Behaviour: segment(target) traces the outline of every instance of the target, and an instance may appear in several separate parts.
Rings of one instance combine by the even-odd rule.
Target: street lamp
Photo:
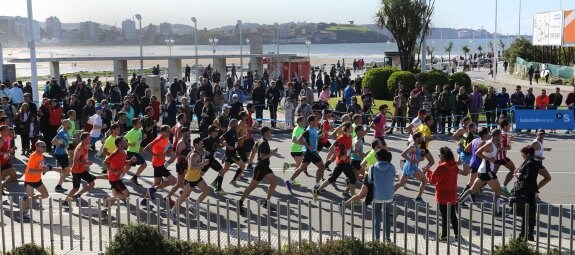
[[[240,67],[241,71],[240,82],[240,86],[243,86],[243,77],[244,79],[243,72],[243,25],[241,20],[237,20],[237,24],[239,28],[240,36]]]
[[[309,62],[310,60],[310,64],[311,66],[310,55],[310,48],[312,43],[310,39],[309,38],[305,40],[305,45],[307,46],[308,60]]]
[[[171,58],[172,55],[172,47],[174,46],[174,42],[175,42],[171,37],[170,39],[166,39],[165,41],[166,45],[169,49],[169,54]]]
[[[191,18],[191,19],[194,24],[194,33],[195,51],[195,71],[196,83],[198,80],[198,50],[197,33],[197,19],[194,17]]]
[[[143,62],[143,53],[142,34],[142,17],[140,14],[136,14],[135,17],[139,22],[139,33],[140,51],[140,74],[143,78],[144,73]]]
[[[276,59],[277,67],[277,71],[275,72],[278,72],[277,76],[278,80],[281,75],[280,65],[279,58],[279,53],[280,55],[279,48],[279,25],[277,22],[273,24],[276,30],[276,53],[278,56]]]
[[[209,42],[213,49],[213,59],[212,64],[216,63],[215,62],[215,51],[216,53],[215,47],[217,44],[219,40],[218,38],[214,36],[209,38]]]

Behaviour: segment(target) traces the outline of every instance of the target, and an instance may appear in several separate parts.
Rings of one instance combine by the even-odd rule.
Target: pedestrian
[[[575,87],[573,87],[573,91],[568,94],[565,101],[566,106],[575,113]],[[574,130],[567,130],[566,133],[568,134]]]
[[[473,88],[473,92],[469,95],[470,100],[469,103],[469,109],[471,117],[472,122],[478,124],[479,122],[479,115],[482,110],[483,106],[483,97],[479,91],[479,88],[476,84]]]
[[[366,183],[369,182],[373,189],[373,194],[372,198],[374,205],[373,210],[375,214],[374,224],[373,228],[375,239],[379,241],[381,238],[381,225],[383,220],[384,225],[383,229],[384,233],[384,237],[387,242],[391,242],[391,237],[390,233],[392,225],[393,215],[393,208],[392,204],[394,196],[395,196],[394,183],[396,171],[395,167],[390,163],[392,159],[392,154],[384,149],[379,149],[376,153],[377,162],[373,166],[369,168],[366,178]],[[385,215],[383,215],[383,209],[385,206]]]
[[[537,85],[538,83],[538,82],[541,76],[541,72],[539,68],[539,67],[538,65],[534,71],[534,78]]]
[[[496,127],[496,118],[497,102],[495,90],[491,85],[488,89],[488,93],[485,95],[484,102],[484,110],[486,117],[486,124],[487,126],[490,130]]]
[[[528,72],[529,84],[532,85],[532,82],[534,74],[534,70],[533,66],[530,66],[528,70]]]
[[[439,95],[438,100],[436,104],[438,108],[439,114],[440,119],[441,117],[441,123],[439,126],[439,132],[445,135],[446,128],[449,134],[451,133],[452,125],[452,113],[454,109],[455,103],[455,98],[449,90],[449,86],[445,85],[443,88],[443,92]],[[447,121],[447,127],[445,125]]]
[[[272,128],[277,128],[276,119],[277,121],[277,112],[280,100],[281,95],[279,90],[276,85],[276,81],[272,81],[271,84],[266,93],[267,102],[270,113],[271,124]],[[313,92],[311,92],[312,97],[313,96]],[[308,86],[303,86],[306,87]]]

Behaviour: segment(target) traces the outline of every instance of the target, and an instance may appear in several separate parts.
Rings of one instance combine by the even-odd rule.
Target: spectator
[[[549,96],[546,95],[546,90],[542,88],[541,95],[537,96],[535,101],[536,105],[536,108],[539,110],[546,110],[550,103]]]
[[[324,81],[323,83],[321,72],[320,73],[317,77],[317,82],[316,80],[315,85],[317,89],[318,93],[318,97],[321,97],[321,93],[324,91],[324,87],[328,84],[324,85]],[[329,98],[329,95],[328,96]]]
[[[276,124],[277,116],[278,105],[279,105],[281,95],[279,90],[276,85],[276,81],[272,81],[271,84],[266,93],[267,100],[268,106],[270,113],[271,124],[272,128],[277,128]],[[306,85],[303,87],[311,93],[311,96],[313,96],[313,91],[307,87],[307,83],[305,83]]]
[[[320,103],[328,104],[330,99],[330,90],[328,86],[323,86],[321,94],[319,95],[319,99]]]
[[[121,112],[125,112],[126,114],[126,125],[128,130],[130,130],[132,127],[132,121],[135,116],[136,116],[133,108],[131,105],[129,100],[125,100],[123,104],[123,109],[122,107]],[[173,126],[172,124],[171,126]]]
[[[307,98],[305,97],[300,97],[299,102],[300,102],[298,106],[296,107],[295,112],[297,115],[298,116],[303,116],[306,121],[307,119],[307,118],[313,114],[313,112],[311,107],[308,103],[307,105]]]
[[[422,93],[421,89],[415,88],[417,89],[412,90],[410,94],[410,96],[407,102],[408,108],[408,116],[410,120],[416,117],[417,116],[417,112],[422,108],[423,104],[424,97],[424,93]],[[453,107],[454,105],[454,101],[452,106]]]
[[[528,92],[525,97],[524,102],[524,108],[527,109],[534,109],[536,98],[533,93],[533,89],[531,87],[526,91]],[[528,131],[527,129],[527,133],[529,133],[531,132],[530,128]]]
[[[352,102],[351,101],[355,94],[352,83],[348,83],[344,91],[343,100],[346,105],[347,106],[349,107],[350,106]]]
[[[401,130],[402,135],[404,133],[405,121],[404,115],[405,117],[406,101],[407,101],[403,95],[403,91],[398,91],[398,94],[394,97],[393,104],[394,108],[393,119],[390,128],[390,130],[386,133],[391,134],[393,133],[394,126],[395,128],[397,124],[397,129]]]
[[[508,109],[510,105],[510,99],[509,95],[506,91],[506,87],[503,87],[500,92],[496,94],[497,108],[497,113],[496,118],[498,118],[502,117],[506,118],[507,116]],[[495,121],[498,122],[500,121]]]
[[[305,96],[307,99],[307,104],[309,105],[313,105],[314,101],[314,94],[311,88],[309,88],[309,84],[307,82],[303,82],[302,85],[303,86],[299,94],[300,98],[301,97]]]
[[[168,125],[171,127],[175,125],[176,124],[177,106],[175,101],[170,93],[167,93],[165,97],[166,97],[166,99],[165,103],[162,107],[162,122],[164,125]]]
[[[199,124],[202,120],[202,110],[204,106],[205,92],[203,92],[203,91],[199,93],[199,99],[194,102],[194,109],[193,111],[195,116]],[[233,99],[230,99],[230,101],[233,101]]]
[[[536,84],[538,84],[538,82],[541,76],[541,72],[540,71],[539,66],[537,66],[534,72],[534,76],[533,74]]]
[[[362,114],[361,107],[358,103],[357,97],[353,96],[351,102],[352,100],[351,105],[348,106],[347,114],[348,113],[350,113],[350,115],[360,114],[360,115]]]
[[[141,98],[140,99],[139,111],[137,112],[145,114],[145,110],[149,105],[150,107],[151,97],[151,89],[147,88],[145,92],[145,96]]]
[[[91,131],[91,126],[86,127],[86,124],[89,118],[94,115],[96,111],[95,106],[95,101],[92,99],[87,99],[89,100],[85,100],[86,104],[81,110],[81,117],[80,128],[82,128],[87,132]]]
[[[574,111],[575,114],[575,87],[573,87],[573,91],[568,94],[566,99],[565,102],[566,105],[569,109]],[[565,133],[569,134],[569,133],[574,130],[569,130]]]
[[[550,94],[549,97],[549,105],[547,109],[552,110],[557,110],[559,106],[561,106],[563,99],[563,97],[560,92],[560,88],[557,87],[555,93]],[[552,133],[556,133],[556,130],[553,129],[549,132]]]
[[[238,99],[243,105],[244,101],[244,93],[240,86],[239,82],[236,82],[231,90],[228,91],[228,102],[231,102],[232,96],[234,94],[238,95]]]
[[[48,134],[46,134],[46,140],[48,141],[52,141],[52,140],[56,135],[58,128],[61,126],[62,122],[62,108],[57,100],[51,100],[51,104],[49,108],[49,125]]]
[[[23,90],[20,88],[18,83],[15,83],[11,89],[10,90],[10,100],[12,104],[13,105],[17,107],[23,102]]]
[[[467,116],[469,110],[470,102],[470,97],[467,95],[464,87],[460,87],[459,92],[456,97],[455,118],[455,124],[452,126],[456,126],[458,129],[461,124],[461,120],[465,117]]]
[[[29,109],[29,105],[27,103],[23,103],[15,117],[15,130],[16,134],[20,135],[21,141],[22,155],[27,155],[31,153],[30,148],[30,124],[32,120],[32,116],[36,113],[31,113]]]
[[[551,177],[549,173],[543,166],[541,162],[535,159],[535,149],[529,145],[519,150],[524,161],[521,165],[515,172],[517,180],[514,187],[511,191],[512,195],[510,199],[510,207],[513,208],[513,205],[516,204],[516,214],[522,217],[521,231],[519,235],[519,239],[523,239],[525,238],[530,241],[534,241],[534,230],[536,219],[536,213],[537,209],[536,196],[537,192],[551,180]],[[529,205],[529,217],[527,220],[525,215],[526,209],[526,205]],[[537,179],[540,174],[544,178],[537,184]],[[525,233],[526,228],[529,230]]]
[[[517,86],[515,91],[516,92],[511,95],[510,100],[512,106],[518,109],[522,109],[524,106],[525,95],[523,94],[521,90],[521,86]]]
[[[490,130],[496,127],[497,126],[496,119],[496,115],[497,101],[496,97],[495,90],[494,88],[490,86],[484,100],[484,112],[485,110],[487,128]]]
[[[482,110],[483,106],[483,98],[480,92],[479,93],[479,88],[476,84],[473,88],[473,92],[469,95],[470,101],[469,105],[469,109],[472,121],[473,122],[477,124],[479,121],[479,115]]]
[[[240,118],[240,114],[243,110],[244,112],[243,104],[239,102],[237,96],[235,95],[232,96],[232,101],[229,105],[231,106],[230,112],[229,114],[231,119],[235,119],[239,120]],[[260,120],[261,122],[261,119]]]
[[[452,124],[452,119],[451,115],[454,109],[455,103],[455,99],[452,93],[450,93],[448,85],[443,86],[443,92],[439,95],[438,100],[436,104],[438,108],[439,117],[441,120],[441,125],[440,123],[438,131],[444,134],[446,129],[445,125],[447,120],[447,128],[449,133],[451,132]]]
[[[372,186],[373,190],[373,199],[374,207],[373,209],[375,213],[374,231],[375,239],[379,241],[381,236],[381,226],[382,220],[385,220],[384,225],[384,236],[387,241],[391,241],[390,231],[393,217],[392,213],[393,211],[392,204],[395,193],[394,188],[394,183],[396,171],[394,166],[390,163],[392,159],[392,154],[384,149],[378,149],[376,156],[378,162],[369,168],[365,182],[369,182]],[[384,205],[386,214],[382,216]]]
[[[252,95],[252,99],[255,106],[256,112],[256,120],[257,118],[259,124],[261,125],[263,117],[263,111],[266,107],[266,95],[265,90],[262,86],[261,81],[256,81],[256,86],[253,90]]]
[[[532,85],[532,82],[534,74],[534,70],[533,66],[530,66],[528,70],[528,76],[530,85]]]
[[[223,105],[225,102],[225,97],[221,89],[221,87],[219,84],[215,84],[217,85],[214,85],[214,94],[212,99],[213,101],[213,109],[215,110],[215,114],[218,115],[220,114],[222,110],[221,109]],[[238,101],[239,99],[239,94],[238,96]]]
[[[131,93],[135,93],[138,97],[139,98],[141,98],[145,96],[145,90],[149,88],[149,87],[146,83],[146,78],[142,77],[140,80],[140,82],[136,87],[134,92]],[[173,95],[176,96],[178,95]],[[130,123],[131,125],[131,122]]]
[[[439,241],[446,241],[448,237],[447,235],[448,231],[448,221],[447,223],[448,213],[450,219],[452,228],[455,236],[459,235],[458,221],[456,212],[457,208],[458,186],[457,182],[458,174],[467,175],[464,171],[460,170],[455,162],[453,152],[447,147],[442,147],[439,151],[439,164],[435,170],[436,171],[427,171],[426,176],[429,181],[429,183],[436,186],[435,191],[435,197],[436,201],[439,205],[439,209],[442,217],[441,224],[442,232]],[[448,212],[448,204],[449,205],[449,211]]]

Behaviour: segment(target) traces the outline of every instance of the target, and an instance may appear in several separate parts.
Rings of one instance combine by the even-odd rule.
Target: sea
[[[397,45],[393,42],[380,43],[330,44],[312,44],[309,48],[309,55],[312,65],[329,64],[334,64],[345,59],[346,64],[350,66],[354,59],[364,59],[365,63],[384,62],[385,52],[397,51]],[[37,58],[62,57],[107,57],[130,56],[139,56],[139,45],[106,46],[102,45],[90,46],[75,46],[52,44],[44,44],[36,46]],[[448,54],[445,50],[449,42],[453,42],[453,48],[451,52],[451,57],[463,54],[461,49],[465,46],[471,48],[471,53],[478,52],[477,48],[481,45],[483,52],[488,48],[488,44],[494,39],[428,39],[427,44],[429,49],[433,50],[433,56],[447,58]],[[60,64],[60,73],[71,73],[81,71],[109,71],[113,70],[111,61],[102,61],[98,62],[79,63],[66,62]],[[164,45],[144,45],[142,53],[146,56],[169,56],[170,49]],[[9,64],[9,59],[16,58],[29,58],[29,50],[25,48],[3,48],[4,61]],[[301,56],[308,56],[308,47],[303,44],[290,44],[286,45],[280,44],[280,53],[297,54]],[[172,55],[195,55],[195,45],[176,45],[171,48]],[[216,54],[240,54],[240,45],[216,45]],[[17,77],[30,76],[30,64],[26,63],[16,64]],[[198,55],[213,55],[212,45],[198,45]],[[48,63],[38,63],[38,75],[46,75],[50,74]],[[276,44],[264,44],[263,53],[274,53],[276,49]],[[514,35],[510,37],[505,36],[501,39],[507,48],[515,39]],[[128,61],[128,69],[139,69],[139,61]],[[249,54],[249,47],[244,44],[243,49],[244,54]],[[247,59],[243,63],[247,66]]]

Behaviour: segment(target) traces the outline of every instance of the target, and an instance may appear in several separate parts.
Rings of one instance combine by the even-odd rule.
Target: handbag
[[[368,177],[369,179],[366,183],[368,189],[367,194],[365,198],[365,203],[366,205],[370,205],[373,201],[374,193],[374,187],[373,172],[373,168],[372,170],[372,174]]]

